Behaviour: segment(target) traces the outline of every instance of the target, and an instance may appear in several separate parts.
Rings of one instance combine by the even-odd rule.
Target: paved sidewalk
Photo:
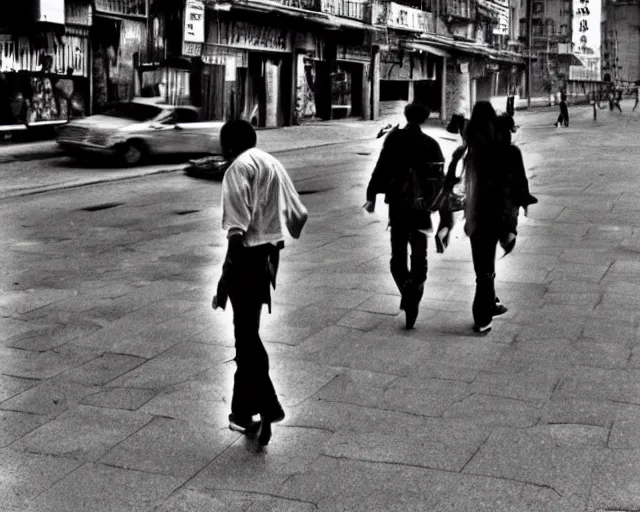
[[[607,512],[640,510],[640,178],[637,171],[640,118],[607,113],[594,124],[587,110],[574,109],[570,128],[552,128],[549,111],[517,120],[533,193],[541,200],[522,222],[515,253],[498,262],[497,292],[510,309],[485,337],[471,333],[470,307],[475,282],[468,243],[458,228],[446,254],[437,256],[431,244],[426,292],[415,331],[403,331],[398,293],[389,274],[388,236],[382,207],[375,216],[364,215],[360,207],[375,154],[366,155],[367,143],[352,143],[306,154],[306,165],[327,171],[302,183],[311,217],[302,237],[286,246],[271,316],[264,313],[262,334],[270,354],[273,379],[287,413],[266,452],[227,428],[234,353],[231,312],[212,312],[209,305],[225,250],[224,234],[219,232],[219,184],[204,186],[175,173],[157,180],[148,190],[121,183],[4,202],[0,325],[0,509],[13,512],[353,511],[358,512]],[[82,209],[117,202],[122,204],[103,210]]]

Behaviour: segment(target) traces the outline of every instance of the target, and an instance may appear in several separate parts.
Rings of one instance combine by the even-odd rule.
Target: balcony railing
[[[342,17],[354,19],[361,21],[366,22],[368,17],[367,15],[368,9],[365,1],[351,0],[321,0],[321,11],[330,14]]]
[[[312,11],[319,11],[320,9],[319,0],[272,0],[285,6]]]
[[[95,9],[97,13],[142,17],[146,16],[146,9],[145,0],[95,0]]]
[[[378,0],[372,4],[372,24],[420,32],[434,31],[434,20],[432,14],[421,10],[406,6],[393,2],[382,2]]]

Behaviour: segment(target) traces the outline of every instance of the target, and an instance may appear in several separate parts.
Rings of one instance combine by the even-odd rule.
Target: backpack
[[[419,212],[429,212],[434,211],[434,203],[441,193],[444,183],[444,177],[442,171],[443,163],[428,164],[426,168],[418,169],[411,167],[407,169],[402,189],[404,201],[410,209]]]

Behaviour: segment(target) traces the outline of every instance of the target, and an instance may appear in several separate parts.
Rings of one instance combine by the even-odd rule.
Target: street
[[[389,239],[382,196],[373,215],[362,211],[366,186],[383,141],[374,138],[380,123],[351,123],[258,132],[258,139],[284,163],[311,215],[300,239],[286,242],[271,314],[263,311],[261,334],[270,356],[272,378],[287,415],[263,452],[251,440],[227,429],[234,368],[232,310],[213,311],[210,306],[226,250],[226,235],[221,229],[220,182],[194,179],[177,170],[180,162],[155,162],[143,169],[85,168],[62,157],[0,159],[2,238],[0,365],[0,510],[21,512],[264,511],[597,512],[640,509],[640,177],[638,173],[640,113],[630,114],[631,100],[620,113],[600,110],[594,123],[590,105],[570,107],[570,128],[554,128],[557,107],[516,113],[517,138],[525,158],[531,191],[540,200],[520,222],[515,251],[497,262],[497,293],[509,310],[485,337],[472,332],[471,310],[475,281],[469,246],[459,221],[447,252],[438,255],[430,240],[428,281],[415,330],[405,331],[399,294],[389,272]],[[460,139],[437,127],[428,127],[448,158]]]

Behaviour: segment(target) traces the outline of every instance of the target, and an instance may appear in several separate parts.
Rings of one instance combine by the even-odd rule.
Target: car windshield
[[[155,106],[135,103],[124,103],[120,104],[116,104],[106,111],[102,115],[125,119],[129,119],[141,122],[147,121],[155,118],[162,112],[161,108]]]

